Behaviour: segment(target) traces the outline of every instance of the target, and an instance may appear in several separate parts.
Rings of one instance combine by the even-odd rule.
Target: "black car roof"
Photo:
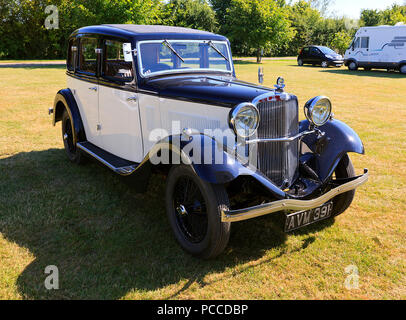
[[[81,28],[72,33],[71,37],[80,34],[100,34],[121,37],[121,38],[141,40],[178,39],[207,40],[228,41],[226,37],[209,32],[194,29],[179,27],[156,25],[144,25],[122,24],[105,24],[107,25],[89,26]]]

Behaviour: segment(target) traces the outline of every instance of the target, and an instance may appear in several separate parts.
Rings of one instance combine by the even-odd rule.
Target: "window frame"
[[[369,49],[369,47],[370,37],[368,36],[364,36],[366,37],[360,37],[361,41],[360,39],[360,49]],[[364,39],[368,39],[366,40],[367,42],[367,46],[365,47],[364,48],[363,43]]]
[[[134,56],[132,55],[133,56],[132,63],[132,76],[131,80],[126,79],[122,79],[110,76],[106,76],[104,73],[104,69],[107,59],[106,41],[112,41],[124,43],[131,43],[133,46],[132,42],[127,39],[117,37],[109,36],[104,36],[99,40],[101,41],[102,55],[100,65],[100,77],[105,81],[107,81],[122,84],[134,83],[136,78],[136,68],[134,62]]]
[[[80,69],[80,56],[82,52],[82,39],[84,38],[88,38],[95,39],[97,43],[95,50],[100,48],[100,36],[96,34],[82,34],[77,36],[78,47],[77,52],[78,52],[76,62],[76,67],[75,72],[79,74],[87,75],[88,76],[97,78],[100,74],[100,58],[101,54],[100,54],[95,51],[96,57],[96,72],[94,73],[86,71]]]
[[[212,41],[213,44],[225,44],[227,48],[228,62],[230,66],[230,70],[225,70],[208,68],[188,69],[179,69],[162,71],[154,72],[150,74],[144,74],[143,69],[141,49],[141,45],[145,43],[162,43],[165,39],[161,39],[157,40],[145,40],[137,41],[136,45],[137,53],[137,60],[138,72],[141,78],[147,78],[164,75],[174,75],[184,73],[215,73],[228,74],[233,75],[235,69],[232,57],[230,45],[228,41],[222,40],[217,40],[199,39],[195,40],[187,39],[166,39],[170,42],[205,42]]]

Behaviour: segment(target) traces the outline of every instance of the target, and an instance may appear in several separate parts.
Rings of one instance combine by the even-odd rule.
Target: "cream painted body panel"
[[[100,147],[101,143],[99,132],[97,129],[97,125],[99,124],[99,112],[98,108],[99,94],[99,86],[96,84],[81,80],[68,76],[67,81],[68,88],[70,89],[74,96],[80,112],[86,135],[88,141],[96,145]],[[92,90],[89,88],[96,88],[96,90]]]
[[[140,116],[136,92],[131,92],[100,85],[99,88],[99,116],[101,127],[100,135],[101,137],[101,148],[121,158],[135,162],[141,162],[143,158],[143,144],[141,130]],[[135,98],[135,100],[128,101],[129,98]]]
[[[139,94],[139,99],[142,129],[144,141],[144,156],[148,153],[157,141],[156,137],[159,136],[161,140],[167,136],[180,134],[183,129],[187,128],[197,130],[204,134],[205,129],[218,130],[225,130],[229,129],[228,120],[230,109],[222,107],[165,98],[161,98],[157,95]]]

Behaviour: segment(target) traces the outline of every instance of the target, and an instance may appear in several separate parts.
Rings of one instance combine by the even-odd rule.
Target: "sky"
[[[355,19],[359,19],[360,15],[362,9],[385,9],[395,3],[402,5],[406,4],[406,0],[333,0],[334,4],[330,10],[330,12],[336,16],[342,16],[344,15],[350,18]]]

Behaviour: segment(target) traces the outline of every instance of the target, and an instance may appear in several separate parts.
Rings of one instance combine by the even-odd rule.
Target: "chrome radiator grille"
[[[299,151],[298,140],[291,142],[267,142],[258,144],[258,169],[279,187],[286,187],[292,185],[296,178],[299,159]],[[258,130],[258,139],[268,138],[269,139],[293,136],[299,133],[298,112],[298,102],[296,97],[292,97],[287,101],[267,101],[258,103],[257,107],[260,113],[261,120]]]

